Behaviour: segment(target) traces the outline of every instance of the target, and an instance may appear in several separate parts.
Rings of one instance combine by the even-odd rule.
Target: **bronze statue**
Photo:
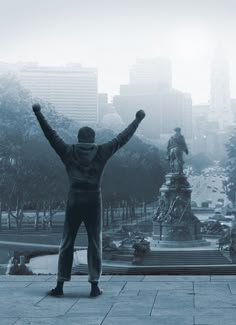
[[[183,153],[184,151],[187,155],[188,153],[188,149],[185,140],[184,136],[181,133],[181,128],[177,127],[174,129],[175,133],[170,139],[169,139],[167,147],[167,155],[168,159],[170,162],[170,169],[172,173],[176,172],[180,175],[184,174],[183,173],[183,163],[184,165],[183,157]],[[176,167],[175,164],[175,160],[176,162]]]

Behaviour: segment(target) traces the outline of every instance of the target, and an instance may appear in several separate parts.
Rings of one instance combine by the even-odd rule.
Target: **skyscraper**
[[[140,131],[146,136],[155,140],[161,137],[168,137],[173,131],[174,127],[181,127],[183,132],[187,139],[191,139],[192,133],[192,104],[191,97],[187,94],[181,92],[171,87],[172,81],[171,63],[168,59],[160,58],[150,59],[138,60],[136,64],[131,68],[130,75],[130,84],[120,86],[120,95],[114,97],[113,104],[117,111],[125,122],[128,123],[133,117],[136,111],[141,108],[144,109],[147,114],[144,122],[140,127]]]
[[[97,70],[93,68],[84,68],[79,64],[69,64],[63,67],[43,67],[36,64],[23,64],[14,66],[6,65],[0,65],[0,69],[5,73],[10,70],[15,73],[21,84],[32,93],[32,97],[38,97],[49,102],[54,105],[56,110],[60,113],[74,120],[84,123],[93,124],[98,122],[97,86]]]
[[[216,51],[211,64],[211,80],[210,101],[210,105],[208,118],[210,122],[214,122],[217,123],[219,129],[222,130],[226,127],[233,124],[233,116],[231,108],[230,89],[229,63],[226,58],[220,49]]]
[[[171,88],[172,84],[172,72],[171,63],[169,59],[165,58],[152,58],[148,59],[138,59],[135,64],[130,70],[130,84],[141,85],[155,85],[158,87]]]

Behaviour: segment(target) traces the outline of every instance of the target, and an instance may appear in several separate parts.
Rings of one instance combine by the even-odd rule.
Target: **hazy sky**
[[[107,92],[111,96],[119,93],[120,84],[128,83],[130,67],[134,64],[137,58],[144,58],[166,56],[171,59],[173,70],[173,86],[177,89],[191,93],[194,103],[206,102],[209,97],[209,78],[210,61],[216,46],[220,44],[229,60],[231,73],[231,90],[232,96],[236,97],[236,0],[230,0],[97,0],[0,0],[0,61],[14,62],[19,61],[37,61],[41,64],[53,65],[64,64],[68,62],[78,62],[85,66],[98,68],[99,78],[99,92]]]

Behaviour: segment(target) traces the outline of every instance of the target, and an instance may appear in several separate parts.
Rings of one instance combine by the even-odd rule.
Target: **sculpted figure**
[[[167,149],[167,156],[170,163],[170,168],[171,172],[178,172],[181,176],[183,173],[183,167],[184,163],[183,159],[183,155],[184,151],[187,155],[188,153],[188,149],[185,140],[184,136],[181,133],[181,128],[178,127],[174,129],[175,133],[169,140],[168,142]]]

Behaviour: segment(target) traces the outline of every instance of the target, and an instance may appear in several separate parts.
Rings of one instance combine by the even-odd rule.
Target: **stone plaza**
[[[55,285],[55,276],[11,276],[1,275],[0,280],[0,325],[24,325],[28,324],[35,325],[73,325],[77,324],[86,325],[118,325],[122,324],[139,325],[216,325],[220,324],[229,325],[236,325],[236,276],[232,275],[226,276],[221,275],[185,276],[158,275],[148,276],[141,275],[133,276],[101,276],[101,286],[104,290],[103,294],[97,298],[89,298],[89,285],[87,281],[87,276],[73,276],[72,281],[65,284],[64,296],[59,298],[48,296],[48,291]]]

